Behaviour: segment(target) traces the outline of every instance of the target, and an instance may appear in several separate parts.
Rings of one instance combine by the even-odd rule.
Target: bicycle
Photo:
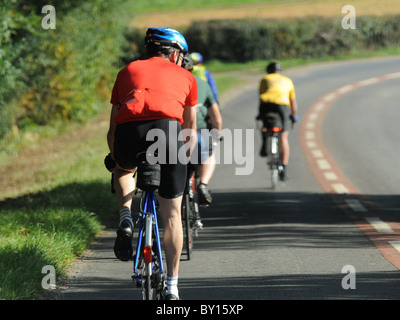
[[[149,164],[144,157],[146,152],[138,154],[140,161],[137,170],[137,188],[142,190],[140,201],[139,217],[136,224],[140,223],[136,249],[136,252],[133,257],[133,274],[132,278],[137,287],[142,288],[143,300],[164,300],[167,287],[166,284],[166,272],[164,268],[163,260],[157,216],[159,209],[156,191],[159,186],[160,180],[160,164]]]
[[[281,161],[280,146],[280,134],[282,131],[282,124],[281,119],[279,113],[275,112],[268,112],[264,118],[264,125],[263,130],[266,130],[267,134],[267,149],[268,159],[267,164],[271,172],[271,184],[273,189],[275,189],[278,182],[279,175],[283,168]]]
[[[193,249],[193,239],[198,236],[198,230],[202,229],[203,225],[200,220],[199,206],[197,200],[196,183],[195,175],[196,171],[191,164],[188,167],[188,176],[183,197],[182,204],[182,220],[184,240],[184,249],[183,254],[186,254],[188,260],[190,260]]]

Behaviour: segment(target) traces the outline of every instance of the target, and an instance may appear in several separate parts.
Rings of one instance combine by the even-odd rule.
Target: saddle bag
[[[144,154],[140,156],[137,171],[137,187],[144,191],[153,191],[157,189],[160,185],[161,177],[161,168],[160,164],[156,163],[157,164],[152,164],[148,163]]]
[[[271,129],[275,127],[282,127],[282,122],[279,114],[274,112],[269,112],[265,114],[263,118],[264,125],[267,129]]]

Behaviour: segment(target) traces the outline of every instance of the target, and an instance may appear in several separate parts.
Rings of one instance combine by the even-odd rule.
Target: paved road
[[[300,140],[303,139],[300,124],[290,133],[291,157],[288,182],[280,183],[276,190],[270,190],[269,176],[264,159],[257,156],[261,138],[254,132],[259,74],[231,101],[225,99],[223,111],[224,125],[232,133],[233,141],[225,140],[220,155],[233,150],[233,164],[219,164],[210,187],[213,192],[214,204],[202,212],[205,228],[196,241],[192,261],[181,261],[180,290],[185,300],[295,299],[400,299],[400,271],[388,261],[371,241],[337,203],[332,195],[324,191],[310,166]],[[334,101],[325,115],[321,133],[324,146],[332,155],[338,166],[355,186],[382,210],[393,221],[399,221],[399,171],[397,167],[399,133],[395,119],[399,119],[400,111],[397,107],[399,80],[393,79],[351,91]],[[89,253],[81,258],[70,279],[49,297],[59,299],[141,299],[139,291],[130,282],[131,264],[117,261],[112,252],[115,231],[107,228]],[[307,112],[320,97],[346,85],[369,78],[399,71],[400,57],[357,61],[326,63],[287,70],[286,74],[292,77],[296,87],[301,119],[305,122]],[[347,265],[355,271],[355,289],[342,289],[342,279],[349,275]],[[250,174],[237,175],[237,169]],[[395,231],[390,234],[394,238],[400,235]],[[227,161],[221,155],[221,162]]]

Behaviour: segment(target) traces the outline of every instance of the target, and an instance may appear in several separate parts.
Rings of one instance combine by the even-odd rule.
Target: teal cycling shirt
[[[198,92],[197,116],[197,128],[198,130],[202,129],[207,128],[207,122],[206,120],[208,109],[216,102],[210,86],[209,87],[208,83],[197,76],[195,76],[196,82],[197,82]]]

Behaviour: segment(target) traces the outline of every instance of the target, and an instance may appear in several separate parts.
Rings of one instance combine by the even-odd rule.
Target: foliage
[[[208,60],[216,59],[226,62],[244,62],[258,60],[297,58],[317,58],[347,54],[355,51],[374,50],[397,45],[400,41],[399,25],[400,21],[400,16],[378,17],[357,17],[356,29],[342,29],[341,19],[313,16],[286,20],[263,19],[221,20],[200,21],[192,24],[184,33],[191,51],[201,51]]]
[[[170,0],[169,1],[163,0],[154,0],[150,1],[144,0],[135,0],[135,13],[152,12],[157,12],[170,10],[174,10],[191,9],[195,8],[199,9],[206,8],[225,7],[235,5],[241,5],[261,2],[266,3],[282,2],[282,0],[217,0]],[[285,0],[288,1],[294,1],[292,0]]]
[[[55,120],[72,121],[85,121],[98,113],[103,102],[107,100],[114,75],[116,61],[118,61],[123,40],[124,16],[120,19],[115,19],[115,14],[123,0],[110,2],[105,0],[79,1],[53,0],[52,4],[56,9],[56,29],[42,29],[41,22],[44,16],[40,11],[47,1],[39,0],[27,6],[24,0],[1,0],[0,19],[0,76],[0,138],[10,132],[12,128],[20,129],[39,125],[44,126]]]
[[[340,18],[329,18],[318,16],[309,16],[300,18],[279,20],[273,19],[249,19],[196,21],[182,32],[188,42],[190,51],[202,52],[206,60],[218,60],[224,62],[246,62],[259,60],[300,58],[305,59],[341,56],[359,52],[370,51],[397,46],[400,41],[400,34],[399,30],[400,16],[365,16],[357,17],[356,29],[344,29]],[[130,43],[130,50],[126,50],[126,61],[140,57],[144,54],[142,30],[132,29],[125,35]]]

